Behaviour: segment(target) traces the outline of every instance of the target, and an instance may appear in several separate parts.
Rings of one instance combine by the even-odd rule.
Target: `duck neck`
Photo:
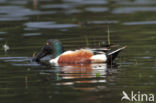
[[[63,47],[62,44],[58,41],[59,42],[55,42],[54,49],[54,56],[53,54],[54,58],[55,58],[59,56],[59,55],[63,53],[64,49],[63,51]]]

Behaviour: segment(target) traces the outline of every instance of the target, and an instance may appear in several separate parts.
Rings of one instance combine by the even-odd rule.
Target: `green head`
[[[33,59],[33,61],[40,61],[40,59],[46,56],[51,54],[53,57],[54,58],[58,56],[62,53],[63,53],[63,49],[62,45],[60,41],[55,39],[50,39],[48,40],[47,40],[43,47],[41,49]]]

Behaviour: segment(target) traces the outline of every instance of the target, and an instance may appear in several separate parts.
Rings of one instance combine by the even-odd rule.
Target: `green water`
[[[152,93],[156,95],[156,88],[155,90],[156,82],[156,65],[155,61],[156,55],[155,56],[156,44],[156,28],[155,30],[156,22],[156,0],[0,0],[0,40],[1,44],[0,55],[0,103],[121,103],[122,91],[126,91],[129,95],[130,91],[145,93]],[[111,68],[104,64],[97,68],[93,68],[97,65],[83,66],[73,66],[57,67],[40,65],[32,61],[31,63],[32,55],[41,48],[44,42],[49,39],[59,39],[63,44],[65,50],[72,50],[87,46],[88,45],[97,46],[102,41],[107,42],[107,37],[108,25],[110,29],[111,44],[127,45],[127,48],[120,55],[116,62],[119,66]],[[10,49],[6,53],[1,47],[5,44],[9,45]],[[125,100],[124,102],[129,102]]]

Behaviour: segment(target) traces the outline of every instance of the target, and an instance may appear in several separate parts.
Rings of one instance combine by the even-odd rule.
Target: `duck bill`
[[[38,62],[40,62],[40,59],[48,55],[48,52],[45,50],[43,49],[39,51],[35,57],[34,56],[32,60]]]

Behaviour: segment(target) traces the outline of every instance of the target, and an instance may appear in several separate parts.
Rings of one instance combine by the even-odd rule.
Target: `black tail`
[[[107,53],[107,63],[109,64],[113,63],[114,59],[117,57],[120,52],[121,51],[127,47],[125,46],[123,47],[118,49],[114,51],[110,52]]]

